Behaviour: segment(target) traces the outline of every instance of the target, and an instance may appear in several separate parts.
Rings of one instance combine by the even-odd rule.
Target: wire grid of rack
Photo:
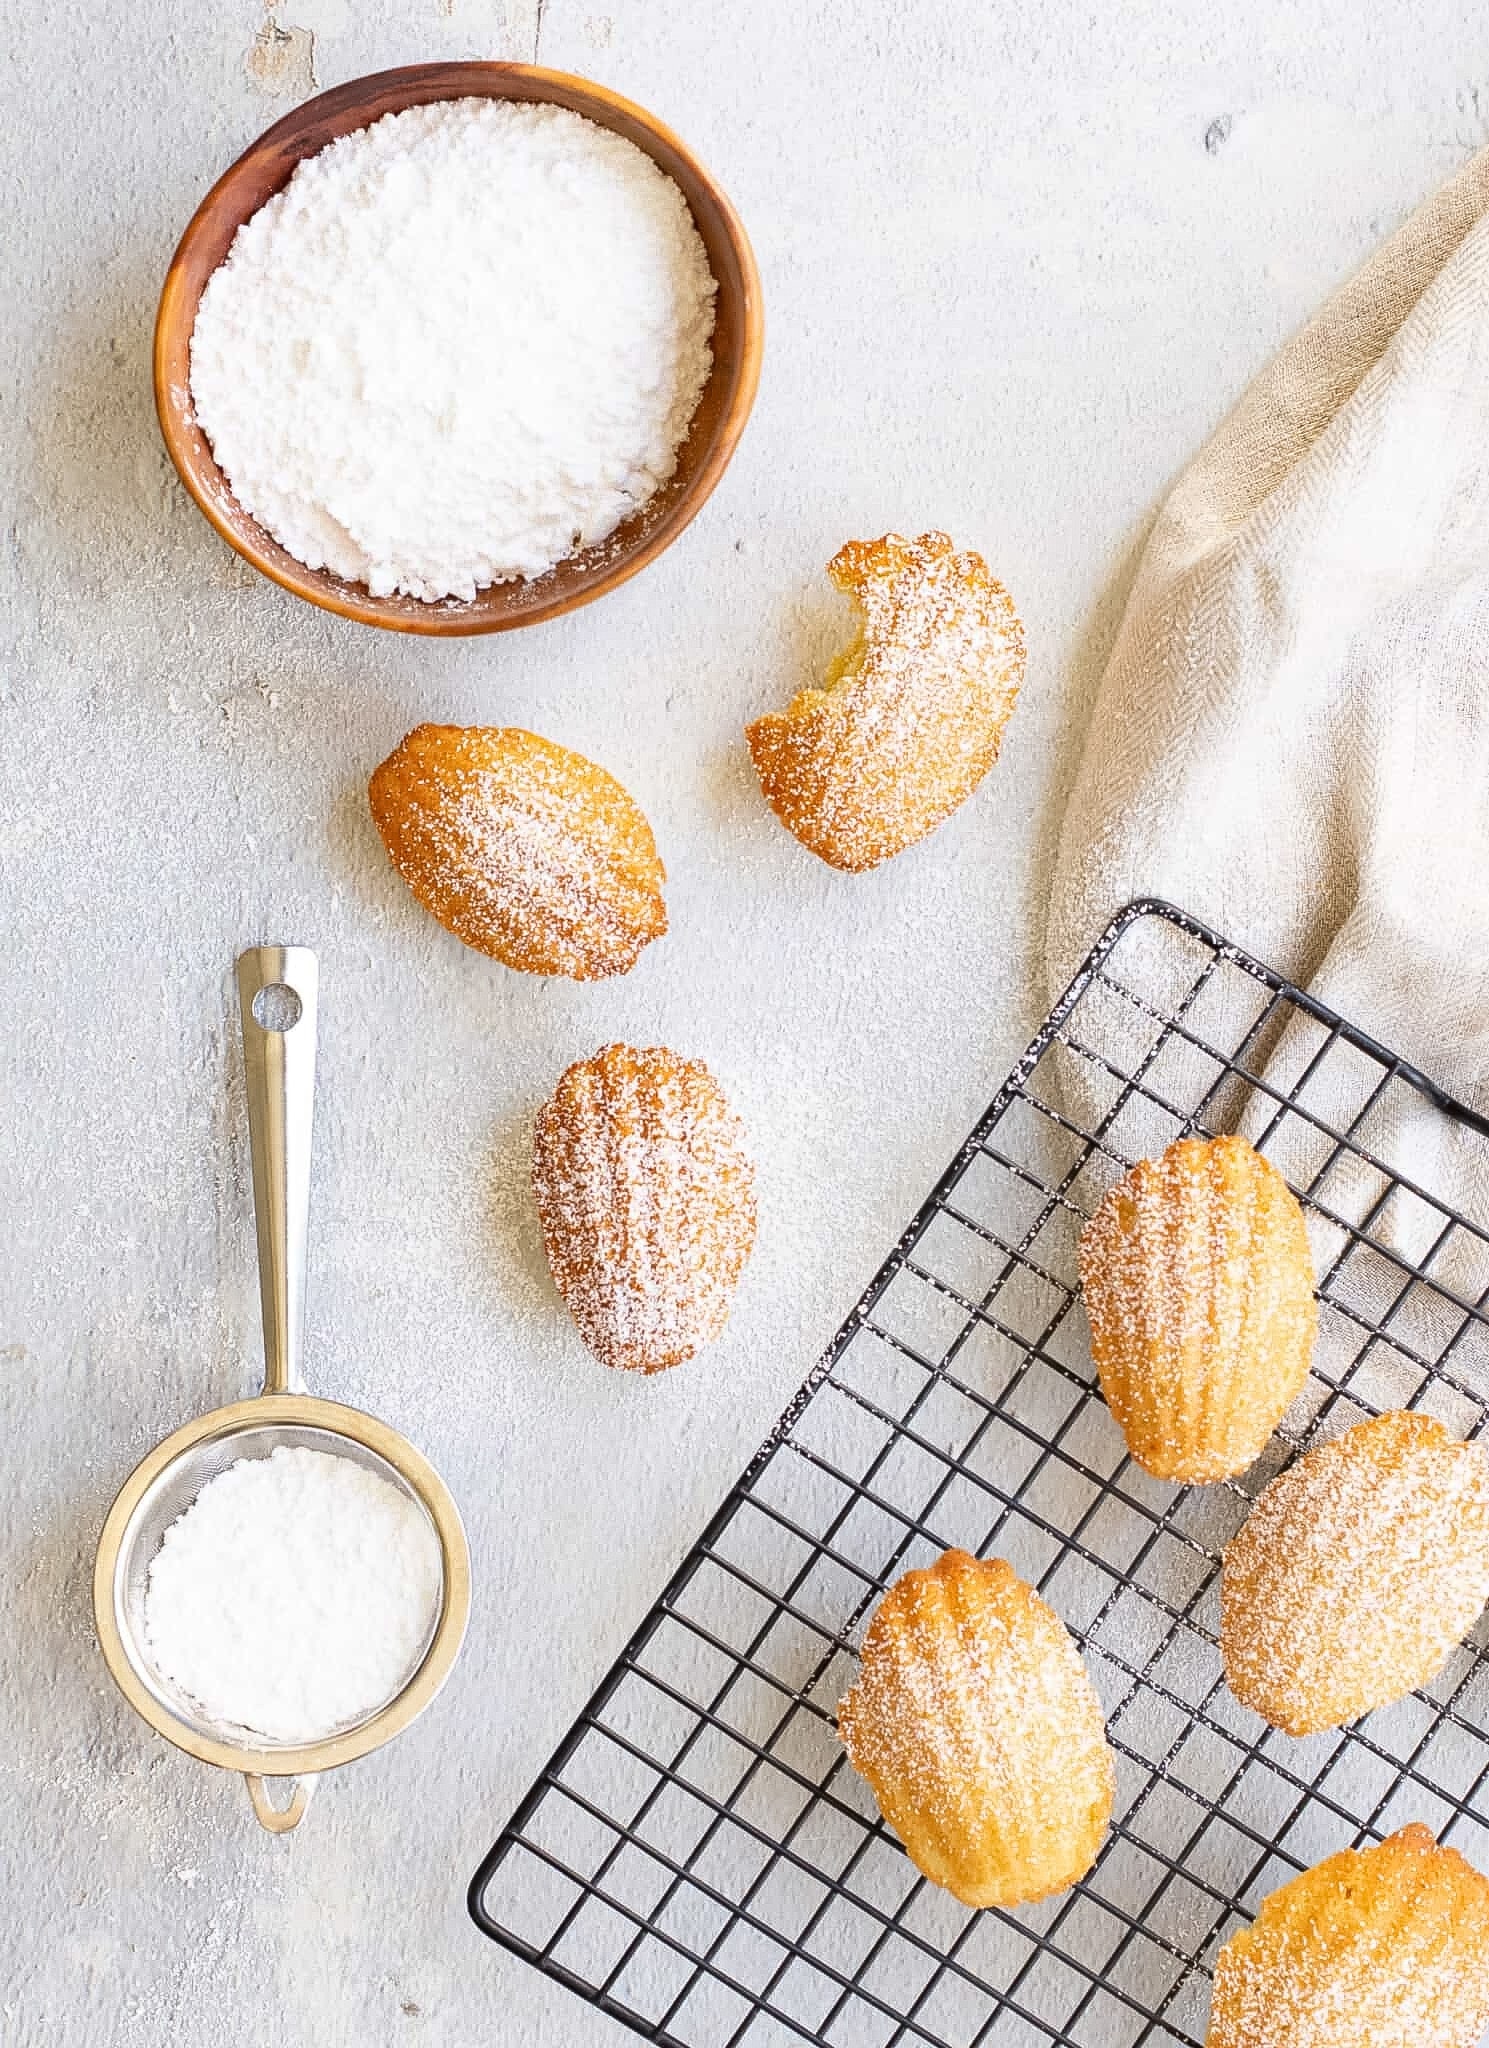
[[[1269,1729],[1226,1691],[1217,1646],[1219,1555],[1263,1484],[1311,1437],[1383,1408],[1420,1406],[1473,1435],[1489,1413],[1489,1235],[1387,1164],[1403,1126],[1445,1116],[1489,1126],[1364,1034],[1170,905],[1139,902],[1116,918],[777,1426],[552,1757],[471,1883],[470,1908],[481,1929],[651,2040],[684,2048],[1027,2048],[1202,2043],[1214,1953],[1271,1889],[1324,1855],[1418,1819],[1489,1867],[1489,1671],[1484,1624],[1429,1689],[1344,1730],[1297,1742]],[[834,1718],[868,1614],[893,1578],[952,1544],[1006,1557],[1053,1605],[1079,1640],[1108,1716],[1120,1783],[1113,1828],[1095,1869],[1067,1894],[1028,1909],[972,1913],[916,1874],[836,1741]],[[1095,1385],[1073,1259],[1081,1222],[1125,1167],[1181,1134],[1240,1124],[1282,1169],[1305,1204],[1320,1275],[1320,1331],[1312,1379],[1259,1466],[1236,1483],[1184,1490],[1153,1481],[1131,1462]]]

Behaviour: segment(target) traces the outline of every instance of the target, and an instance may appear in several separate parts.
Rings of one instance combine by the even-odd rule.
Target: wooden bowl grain
[[[153,388],[167,450],[189,492],[220,535],[255,568],[298,596],[341,616],[386,629],[436,635],[482,634],[535,623],[577,608],[631,577],[666,549],[700,509],[728,465],[754,401],[763,346],[763,312],[757,267],[744,228],[724,192],[677,137],[643,108],[587,80],[538,67],[475,61],[409,66],[368,76],[311,98],[264,133],[213,186],[189,223],[167,272],[155,329]],[[493,584],[468,601],[380,597],[329,572],[309,569],[278,544],[236,501],[194,416],[189,387],[189,346],[201,293],[243,223],[288,181],[298,163],[339,137],[408,106],[469,96],[551,102],[571,109],[634,142],[679,186],[690,208],[718,286],[712,369],[669,484],[604,542],[568,558],[541,577]]]

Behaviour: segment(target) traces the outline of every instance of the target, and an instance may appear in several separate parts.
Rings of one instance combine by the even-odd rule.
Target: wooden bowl
[[[636,573],[669,546],[707,499],[729,462],[754,402],[763,344],[763,316],[758,272],[745,230],[725,194],[676,136],[644,109],[586,80],[537,67],[497,62],[453,62],[404,67],[368,76],[318,95],[274,125],[220,178],[193,215],[170,265],[161,298],[154,340],[154,392],[165,443],[182,480],[212,525],[245,560],[293,593],[341,616],[393,630],[442,635],[500,631],[554,617],[588,602]],[[471,601],[380,597],[327,571],[306,568],[238,505],[194,416],[189,387],[189,346],[201,293],[243,223],[287,182],[298,163],[339,137],[408,106],[469,96],[556,103],[622,135],[643,150],[681,188],[702,239],[718,286],[712,367],[671,480],[604,542],[566,558],[540,577],[489,585]]]

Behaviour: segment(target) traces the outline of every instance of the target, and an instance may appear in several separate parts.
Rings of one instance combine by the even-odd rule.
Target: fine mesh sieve
[[[256,1817],[271,1832],[285,1832],[301,1819],[318,1773],[372,1751],[409,1724],[439,1691],[459,1651],[470,1607],[469,1555],[458,1509],[435,1469],[398,1432],[359,1410],[307,1395],[300,1376],[318,977],[315,955],[304,948],[264,947],[248,951],[238,960],[264,1325],[266,1370],[263,1394],[199,1416],[157,1445],[126,1480],[106,1519],[95,1562],[94,1605],[100,1644],[112,1675],[129,1702],[159,1733],[201,1760],[245,1773]],[[212,1718],[156,1668],[145,1642],[144,1599],[148,1570],[166,1530],[211,1480],[241,1458],[267,1458],[280,1446],[308,1448],[347,1458],[395,1486],[426,1518],[441,1547],[441,1597],[418,1656],[399,1690],[369,1714],[313,1743],[285,1743]],[[268,1779],[291,1780],[287,1803],[275,1803]]]

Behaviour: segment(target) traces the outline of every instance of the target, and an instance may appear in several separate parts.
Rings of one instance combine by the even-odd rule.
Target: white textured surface
[[[0,1935],[0,2039],[127,2048],[382,2048],[383,2043],[617,2048],[627,2035],[480,1940],[464,1917],[463,1884],[497,1826],[966,1127],[1041,1010],[1037,946],[1057,806],[1136,543],[1155,500],[1252,371],[1346,271],[1487,133],[1479,11],[1455,0],[1094,10],[1057,0],[974,8],[547,0],[540,56],[626,89],[674,121],[723,178],[754,233],[768,297],[768,361],[756,416],[727,481],[682,544],[640,579],[564,623],[482,643],[426,645],[331,622],[239,569],[173,483],[155,433],[147,383],[152,304],[174,240],[204,186],[293,92],[419,57],[533,51],[532,0],[303,0],[271,28],[255,0],[147,0],[127,13],[73,3],[13,13],[7,39],[0,441],[0,863],[5,1144],[0,1147],[0,1606],[4,1931]],[[479,1578],[466,1654],[438,1706],[395,1745],[330,1780],[297,1837],[261,1836],[240,1786],[156,1742],[113,1694],[90,1635],[86,1573],[105,1503],[134,1458],[171,1425],[252,1382],[257,1308],[229,968],[245,941],[300,939],[322,954],[322,1086],[312,1228],[311,1371],[318,1390],[378,1409],[435,1457],[465,1508]],[[984,551],[1025,614],[1031,669],[1001,761],[980,798],[926,846],[858,881],[821,869],[770,820],[752,787],[739,726],[789,693],[837,623],[818,571],[844,536],[936,523]],[[565,1063],[617,1035],[705,1056],[752,1125],[760,1160],[761,1243],[725,1343],[656,1385],[604,1376],[583,1353],[551,1296],[523,1183],[528,1119]],[[462,950],[419,913],[383,862],[361,793],[368,770],[418,717],[524,722],[605,762],[648,808],[670,868],[672,931],[619,987],[527,983]]]

